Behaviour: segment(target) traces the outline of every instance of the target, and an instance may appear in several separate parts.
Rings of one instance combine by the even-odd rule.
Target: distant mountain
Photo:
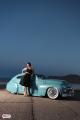
[[[42,78],[43,79],[53,79],[66,80],[72,83],[79,83],[80,85],[80,76],[75,74],[71,74],[64,76],[51,76],[45,77],[45,75],[37,74],[37,76]],[[7,77],[3,78],[0,78],[0,82],[7,82],[12,78],[8,78]]]
[[[53,79],[66,80],[69,82],[74,83],[79,83],[80,85],[80,76],[78,75],[72,74],[68,74],[70,75],[62,76],[50,76],[46,77],[49,79]]]

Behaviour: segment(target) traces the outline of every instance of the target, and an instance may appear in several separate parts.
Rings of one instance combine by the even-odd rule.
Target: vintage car
[[[71,84],[64,80],[52,79],[48,79],[37,76],[39,75],[34,75],[31,77],[30,84],[31,84],[30,87],[30,95],[33,96],[47,96],[52,99],[56,99],[60,96],[63,97],[72,96],[74,95],[74,91],[71,87]],[[24,92],[24,88],[21,84],[20,86],[20,81],[24,74],[25,73],[20,73],[22,74],[19,74],[15,76],[8,82],[6,86],[6,90],[12,93],[23,94]]]

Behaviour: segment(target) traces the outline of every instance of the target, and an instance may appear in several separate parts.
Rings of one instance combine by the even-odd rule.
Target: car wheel
[[[59,95],[59,91],[58,88],[56,88],[50,87],[52,88],[48,88],[47,92],[47,96],[51,99],[57,99]]]

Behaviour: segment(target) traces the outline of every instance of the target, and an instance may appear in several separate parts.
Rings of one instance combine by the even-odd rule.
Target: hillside
[[[50,76],[46,77],[49,79],[53,79],[66,80],[72,83],[79,83],[80,85],[80,76],[78,75],[72,74],[68,74],[70,75],[62,76]]]

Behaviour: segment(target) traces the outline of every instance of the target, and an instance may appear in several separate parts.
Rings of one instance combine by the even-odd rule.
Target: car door
[[[38,92],[38,96],[44,96],[45,94],[44,90],[45,86],[45,79],[39,78],[37,78],[36,81]]]

